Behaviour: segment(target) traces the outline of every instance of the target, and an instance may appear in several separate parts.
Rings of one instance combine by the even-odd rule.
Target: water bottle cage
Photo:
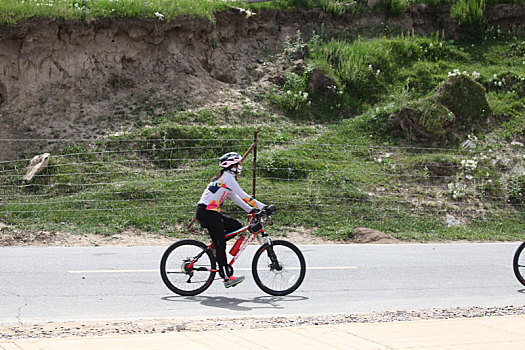
[[[253,223],[249,225],[249,230],[251,233],[255,233],[261,230],[263,227],[262,223],[259,221]]]

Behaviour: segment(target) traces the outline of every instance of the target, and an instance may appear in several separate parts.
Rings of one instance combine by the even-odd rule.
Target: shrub
[[[280,91],[271,91],[269,95],[270,102],[271,102],[284,112],[293,113],[300,112],[306,110],[310,104],[309,95],[307,91],[307,75],[305,74],[299,75],[295,73],[289,73],[285,78],[285,82]]]
[[[439,67],[435,64],[427,62],[422,61],[414,64],[410,69],[406,69],[406,73],[400,78],[405,81],[405,88],[411,93],[415,93],[419,95],[427,94],[433,89],[437,87],[441,81],[439,75],[440,71]]]
[[[506,196],[508,202],[512,204],[516,204],[520,205],[525,204],[525,175],[511,175],[507,180],[505,188]]]
[[[516,93],[520,98],[525,97],[525,77],[515,73],[511,72],[506,72],[499,75],[495,74],[489,79],[483,79],[481,82],[487,91],[503,92]]]
[[[385,8],[390,14],[395,16],[400,15],[400,14],[405,12],[408,6],[409,0],[382,0],[382,3]]]
[[[463,27],[474,28],[483,28],[484,24],[484,20],[485,0],[458,0],[451,6],[451,17],[457,21],[459,25]]]

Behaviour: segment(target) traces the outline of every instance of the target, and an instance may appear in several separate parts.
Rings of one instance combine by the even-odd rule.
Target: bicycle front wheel
[[[293,244],[287,241],[279,240],[274,240],[271,245],[267,243],[261,246],[256,252],[252,262],[252,274],[257,285],[265,292],[271,295],[278,296],[283,296],[292,293],[300,286],[304,279],[306,271],[306,265],[304,257],[300,250]]]
[[[171,245],[165,252],[162,257],[160,265],[160,270],[162,279],[166,286],[172,291],[183,296],[193,296],[202,293],[210,286],[214,279],[216,272],[216,261],[204,243],[190,239],[179,241]]]
[[[525,249],[525,242],[523,242],[517,249],[514,255],[513,263],[513,267],[515,275],[518,280],[521,284],[525,286],[525,253],[523,252]]]

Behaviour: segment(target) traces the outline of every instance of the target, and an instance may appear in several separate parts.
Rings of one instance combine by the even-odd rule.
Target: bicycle
[[[513,260],[513,267],[515,275],[518,280],[521,284],[525,286],[525,254],[522,254],[525,248],[525,242],[522,242],[515,252]]]
[[[266,293],[275,296],[283,296],[294,292],[304,280],[306,271],[306,263],[303,255],[299,248],[290,242],[283,240],[272,240],[264,228],[264,222],[273,213],[269,210],[265,209],[251,212],[247,225],[236,231],[226,234],[226,239],[239,235],[238,239],[230,250],[231,260],[226,267],[228,274],[233,275],[233,264],[237,261],[248,245],[257,237],[261,245],[256,252],[252,261],[251,269],[254,280],[258,287]],[[213,243],[207,245],[200,241],[192,239],[185,239],[176,242],[166,249],[162,257],[160,265],[161,276],[164,283],[171,291],[183,296],[193,296],[201,293],[210,287],[218,271],[216,259],[213,252],[214,248]]]

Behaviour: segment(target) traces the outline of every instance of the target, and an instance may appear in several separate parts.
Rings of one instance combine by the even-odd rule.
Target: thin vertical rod
[[[255,198],[256,192],[256,175],[257,155],[257,150],[258,136],[258,132],[256,131],[254,131],[254,140],[253,159],[253,192],[252,197]]]

